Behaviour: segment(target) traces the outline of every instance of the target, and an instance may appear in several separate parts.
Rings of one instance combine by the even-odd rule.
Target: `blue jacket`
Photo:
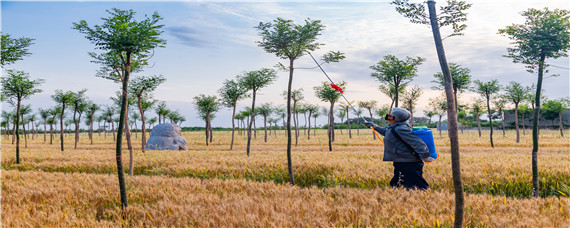
[[[397,122],[397,123],[390,125],[386,128],[380,127],[376,127],[373,129],[384,136],[384,154],[383,161],[404,162],[417,162],[421,161],[420,157],[425,158],[429,157],[429,150],[426,144],[417,136],[413,133],[410,125],[406,122]],[[393,131],[397,131],[399,136],[412,147],[419,156],[414,155],[407,145],[397,138],[393,133]]]

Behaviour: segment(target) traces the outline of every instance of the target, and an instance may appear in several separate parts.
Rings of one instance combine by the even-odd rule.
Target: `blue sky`
[[[73,23],[84,19],[91,25],[103,23],[99,19],[108,15],[105,10],[115,8],[136,10],[138,17],[157,11],[164,19],[166,47],[155,50],[155,54],[151,60],[152,66],[144,70],[141,75],[163,74],[168,80],[155,91],[155,99],[167,101],[169,108],[180,111],[186,118],[183,126],[204,126],[194,108],[193,97],[200,94],[215,95],[223,82],[243,72],[273,66],[280,60],[272,54],[265,53],[254,41],[260,40],[255,27],[260,21],[269,22],[278,17],[290,19],[300,23],[307,17],[320,20],[327,26],[318,40],[326,45],[313,53],[318,56],[332,50],[345,52],[347,58],[341,62],[323,66],[334,81],[348,81],[345,96],[351,100],[378,100],[380,104],[389,104],[389,99],[378,91],[378,82],[370,76],[370,66],[381,60],[384,55],[391,54],[400,58],[421,56],[427,61],[419,67],[418,75],[410,85],[420,85],[425,91],[415,111],[419,115],[426,108],[429,98],[442,95],[440,91],[432,90],[433,74],[440,71],[429,27],[410,23],[395,11],[388,1],[368,2],[329,1],[325,2],[256,1],[236,2],[204,1],[139,2],[81,1],[40,2],[18,1],[1,1],[1,31],[16,37],[28,37],[36,39],[30,49],[33,55],[5,68],[27,71],[32,78],[42,78],[47,81],[42,85],[43,92],[26,101],[35,108],[55,106],[50,97],[56,89],[73,90],[88,89],[87,95],[98,104],[110,104],[109,96],[119,89],[119,85],[107,80],[95,77],[98,66],[91,62],[87,52],[94,51],[94,46],[81,34],[71,28]],[[570,3],[566,0],[538,1],[470,1],[474,5],[468,12],[466,36],[448,38],[444,43],[449,62],[454,62],[471,69],[473,78],[485,81],[498,78],[502,85],[514,80],[528,86],[536,81],[536,75],[525,71],[524,65],[512,63],[510,59],[503,57],[510,42],[507,38],[497,34],[497,30],[513,23],[523,23],[524,19],[519,13],[529,8],[553,8],[570,9]],[[569,60],[567,56],[547,63],[563,68],[551,67],[550,74],[560,74],[560,77],[546,77],[543,87],[548,98],[569,97],[570,86],[569,73]],[[299,69],[295,71],[293,87],[304,89],[305,102],[326,106],[314,96],[313,87],[326,79],[318,69],[307,70]],[[287,88],[288,72],[280,72],[278,80],[272,85],[259,91],[257,104],[268,102],[283,106],[285,102],[280,93]],[[212,122],[214,126],[231,126],[231,111],[223,108]],[[314,67],[312,60],[307,55],[296,62],[297,67]],[[459,99],[470,103],[477,94],[467,93]],[[240,109],[251,104],[251,99],[240,101]],[[10,109],[9,105],[3,103],[3,108]],[[324,117],[318,123],[325,123]]]

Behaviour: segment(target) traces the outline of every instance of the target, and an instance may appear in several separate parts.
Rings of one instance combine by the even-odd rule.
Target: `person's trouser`
[[[407,189],[419,189],[423,190],[429,188],[429,185],[423,177],[423,171],[422,171],[424,164],[421,160],[418,162],[394,162],[394,176],[390,182],[390,186],[395,187],[403,187]]]

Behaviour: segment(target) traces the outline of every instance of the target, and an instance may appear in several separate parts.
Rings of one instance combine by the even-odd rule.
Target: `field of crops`
[[[122,220],[117,181],[113,135],[96,135],[95,144],[90,145],[86,135],[82,135],[78,149],[73,151],[73,136],[66,137],[66,149],[61,153],[58,140],[52,145],[43,142],[43,137],[28,141],[28,148],[21,150],[21,165],[15,164],[15,150],[10,141],[2,137],[2,226],[118,226],[125,225],[144,226],[349,226],[451,226],[453,222],[453,196],[449,142],[445,131],[442,138],[435,136],[441,159],[425,166],[424,175],[432,188],[426,192],[390,188],[388,183],[392,174],[392,163],[382,161],[382,144],[372,140],[371,131],[363,130],[350,140],[345,129],[343,134],[337,131],[332,153],[328,151],[327,138],[323,129],[308,141],[302,131],[298,146],[293,147],[293,169],[297,186],[289,186],[286,159],[286,138],[281,130],[269,136],[267,144],[263,140],[263,131],[258,131],[252,146],[251,156],[247,158],[245,150],[246,138],[238,135],[233,151],[229,151],[230,132],[214,132],[214,142],[206,147],[203,132],[183,132],[190,149],[186,151],[154,151],[140,152],[140,138],[135,138],[134,176],[127,176],[128,206],[126,220]],[[542,130],[540,139],[539,162],[541,198],[531,198],[531,137],[529,133],[522,136],[520,145],[514,142],[514,131],[508,131],[505,138],[501,132],[495,132],[495,149],[489,146],[488,131],[480,139],[474,130],[460,134],[462,177],[467,196],[465,225],[471,227],[499,226],[570,227],[570,140],[561,138],[558,131]],[[124,165],[128,170],[128,158]],[[126,148],[123,155],[128,156]]]

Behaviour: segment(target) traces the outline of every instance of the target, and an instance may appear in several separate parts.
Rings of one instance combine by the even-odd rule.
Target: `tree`
[[[544,103],[544,108],[547,112],[551,112],[555,114],[554,116],[557,116],[559,120],[559,128],[561,136],[562,137],[564,137],[563,130],[563,128],[562,113],[567,110],[570,105],[570,99],[568,98],[559,98],[561,99],[552,100],[548,100],[548,101]]]
[[[414,86],[405,91],[403,95],[403,101],[404,107],[406,107],[409,111],[411,115],[410,116],[410,125],[412,126],[414,125],[413,116],[413,110],[418,100],[423,93],[423,92],[419,86]]]
[[[95,113],[101,109],[100,106],[90,101],[86,103],[86,116],[88,117],[88,121],[87,121],[89,128],[89,137],[91,145],[93,145],[93,123],[95,120]]]
[[[557,9],[553,10],[546,8],[544,10],[530,9],[521,13],[526,19],[525,24],[514,24],[498,31],[507,36],[512,40],[515,47],[507,49],[508,54],[504,56],[512,58],[514,63],[522,63],[526,65],[527,70],[531,73],[538,70],[538,76],[535,99],[536,103],[536,109],[534,110],[533,131],[532,166],[533,174],[533,196],[539,197],[539,187],[537,157],[538,147],[538,124],[543,75],[547,71],[545,62],[548,57],[554,59],[568,56],[567,51],[570,46],[570,11]]]
[[[457,98],[459,93],[463,92],[469,88],[471,81],[470,68],[462,68],[459,64],[455,63],[449,63],[449,68],[452,79],[453,85],[453,91],[455,100],[456,108],[457,109],[458,103]],[[445,80],[444,75],[440,72],[438,72],[433,75],[435,80],[431,81],[437,85],[432,88],[436,89],[443,90],[445,89]]]
[[[158,119],[157,117],[151,117],[153,118],[149,118],[147,122],[148,122],[149,126],[147,127],[151,128],[157,123]]]
[[[69,107],[73,112],[73,121],[75,125],[75,140],[74,149],[77,149],[77,145],[79,140],[79,126],[81,118],[82,113],[85,112],[88,106],[88,102],[86,96],[85,98],[85,93],[88,89],[84,89],[72,94],[74,95],[73,96],[72,102],[71,102]]]
[[[334,105],[342,95],[336,90],[332,88],[328,82],[322,82],[320,86],[314,86],[315,94],[321,101],[330,103],[330,108],[328,112],[329,116],[328,130],[329,146],[329,151],[332,151],[332,144],[334,128]],[[343,81],[335,84],[343,90],[345,90],[346,84],[347,83]]]
[[[162,123],[162,119],[168,114],[169,110],[166,105],[166,102],[164,101],[159,101],[155,109],[156,113],[158,117],[158,123],[160,124]]]
[[[54,107],[49,110],[50,112],[50,116],[47,121],[50,126],[50,145],[52,145],[54,134],[53,125],[56,125],[57,123],[57,119],[56,117],[61,113],[60,109],[62,108],[60,107]]]
[[[255,111],[255,107],[256,95],[258,90],[267,86],[271,84],[276,80],[277,76],[275,70],[266,68],[261,69],[256,71],[252,71],[246,72],[238,76],[238,80],[241,85],[246,89],[252,91],[252,104],[251,109],[252,111],[250,120],[248,124],[248,131],[247,155],[249,156],[250,152],[251,138],[251,128],[254,121],[256,112]]]
[[[497,110],[496,110],[501,120],[501,126],[503,133],[503,137],[505,137],[506,133],[505,134],[504,116],[504,111],[506,104],[507,100],[500,98],[499,99],[495,99],[493,102],[494,105]]]
[[[236,114],[237,102],[247,97],[247,93],[248,91],[243,85],[238,82],[234,80],[225,80],[223,86],[218,91],[221,98],[221,103],[225,106],[233,109],[232,114],[232,137],[230,147],[232,151],[234,142],[235,124]]]
[[[430,104],[429,102],[430,107],[434,110],[436,116],[437,114],[439,118],[438,121],[438,129],[440,137],[441,139],[442,135],[442,117],[445,113],[447,108],[447,104],[446,101],[443,96],[439,96],[441,97],[435,97],[430,99]],[[448,125],[448,132],[449,130],[449,123]]]
[[[167,80],[161,75],[147,76],[149,77],[143,76],[134,78],[131,83],[129,91],[131,92],[136,99],[142,123],[141,128],[141,148],[142,152],[145,152],[146,136],[146,132],[145,123],[146,119],[145,115],[145,111],[149,109],[155,102],[152,98],[152,92],[161,84]]]
[[[350,114],[349,116],[350,110],[349,111],[350,106],[349,103],[343,103],[341,104],[340,105],[342,109],[343,109],[345,113],[347,118],[347,122],[349,133],[349,138],[352,138],[351,129]],[[354,103],[354,102],[355,101],[351,102]]]
[[[298,144],[298,135],[299,137],[298,128],[298,112],[297,103],[302,100],[304,99],[303,91],[302,87],[301,89],[293,90],[292,90],[290,94],[290,99],[294,101],[293,102],[293,106],[292,110],[293,110],[292,116],[293,114],[293,119],[295,131],[295,146],[299,145]],[[283,91],[282,95],[283,95],[286,100],[288,100],[289,99],[289,95],[288,91]]]
[[[382,117],[386,115],[390,113],[390,107],[387,105],[383,105],[378,109],[377,108],[376,113],[379,117]],[[380,120],[380,122],[383,126],[384,124],[386,120],[385,120],[382,118]]]
[[[437,115],[437,111],[431,110],[424,110],[423,112],[425,116],[429,118],[428,126],[429,125],[431,125],[431,121],[433,116]]]
[[[1,81],[2,89],[1,93],[3,100],[7,100],[11,104],[16,106],[16,112],[15,119],[16,127],[20,120],[21,103],[23,99],[27,99],[34,94],[42,92],[42,90],[37,88],[39,86],[44,82],[42,79],[38,79],[34,80],[30,78],[28,74],[22,71],[7,70],[5,76],[0,79]],[[20,141],[18,128],[15,128],[16,142],[16,163],[20,165],[20,159],[19,154],[20,150],[19,145]]]
[[[518,109],[517,110],[521,115],[523,130],[523,135],[526,135],[526,127],[525,120],[526,122],[525,114],[531,110],[528,106],[528,104],[520,104]],[[515,117],[518,118],[518,116]]]
[[[495,79],[487,82],[483,82],[479,80],[474,80],[475,86],[473,89],[473,91],[478,93],[486,99],[486,103],[487,107],[489,120],[490,124],[490,143],[492,148],[494,148],[493,139],[493,129],[492,114],[490,104],[492,98],[496,93],[500,91],[501,87],[498,81],[498,80]]]
[[[294,69],[294,61],[305,55],[305,52],[313,51],[319,48],[322,44],[317,42],[317,38],[325,27],[320,20],[316,20],[306,19],[304,25],[297,25],[291,20],[286,20],[278,17],[273,23],[269,22],[265,23],[261,22],[255,27],[259,30],[262,40],[257,42],[259,46],[269,53],[273,53],[279,58],[289,60],[289,73],[287,103],[287,133],[288,137],[287,150],[288,169],[290,180],[290,184],[294,186],[294,181],[292,169],[291,148],[291,98],[292,84]],[[329,56],[324,58],[325,62],[336,62],[345,57],[339,52],[332,52]]]
[[[308,117],[308,124],[307,135],[307,139],[310,140],[311,120],[311,117],[317,115],[318,117],[319,113],[318,106],[316,105],[311,104],[307,104],[305,107],[309,114]]]
[[[47,119],[48,119],[50,115],[50,111],[49,109],[45,109],[39,108],[38,111],[43,122],[44,128],[44,132],[43,130],[44,136],[44,142],[48,141],[47,140],[46,134],[47,128],[46,130]]]
[[[440,28],[451,25],[453,29],[452,33],[445,38],[463,35],[462,31],[468,26],[462,23],[467,20],[465,11],[472,6],[462,1],[452,0],[447,0],[447,5],[440,7],[440,15],[436,13],[435,0],[427,0],[429,18],[423,4],[409,3],[409,0],[395,0],[391,3],[396,5],[396,11],[405,17],[409,18],[412,23],[417,23],[431,26],[437,53],[440,64],[445,81],[445,91],[447,102],[447,106],[448,134],[450,138],[450,146],[452,158],[452,173],[454,186],[455,204],[454,228],[463,227],[464,203],[463,186],[461,180],[458,132],[457,109],[453,87],[453,79],[450,72],[446,57],[440,32]]]
[[[69,107],[67,106],[72,104],[74,99],[75,99],[75,93],[72,91],[63,92],[62,90],[56,90],[54,95],[50,97],[57,103],[59,107],[61,107],[59,115],[59,125],[60,133],[59,138],[61,142],[61,151],[63,151],[64,150],[63,145],[63,136],[64,130],[63,125],[66,122],[62,120],[65,115],[65,110]]]
[[[158,24],[162,19],[156,11],[151,17],[145,16],[145,19],[139,22],[134,19],[135,13],[133,10],[121,10],[115,8],[106,11],[111,15],[107,18],[104,18],[104,24],[90,27],[84,19],[78,23],[73,23],[73,28],[86,35],[86,38],[95,44],[96,48],[105,51],[115,59],[120,58],[120,64],[111,64],[107,61],[103,62],[104,66],[113,68],[115,75],[106,78],[122,82],[122,100],[117,137],[116,154],[121,200],[122,205],[124,210],[128,205],[121,157],[122,133],[125,122],[125,118],[127,111],[128,85],[131,71],[133,70],[133,56],[135,59],[135,66],[139,62],[138,64],[144,65],[149,57],[149,53],[158,47],[164,47],[166,41],[158,37],[162,32],[163,25]]]
[[[340,125],[341,135],[343,134],[342,130],[344,122],[344,118],[346,117],[346,111],[345,109],[341,107],[342,108],[338,109],[336,113],[337,117],[341,119],[341,123]]]
[[[358,102],[358,106],[362,108],[366,109],[369,111],[370,119],[371,122],[374,123],[374,119],[372,113],[373,113],[372,111],[377,105],[377,101],[373,100],[369,100],[371,101],[362,101]],[[376,139],[376,134],[373,132],[372,131],[373,139]]]
[[[20,109],[20,113],[21,123],[23,131],[25,144],[25,148],[27,148],[27,132],[25,127],[27,122],[26,121],[26,115],[30,114],[32,111],[31,105],[23,105]]]
[[[481,137],[481,131],[480,116],[483,109],[483,102],[485,101],[478,99],[476,99],[472,104],[470,110],[471,110],[471,114],[476,118],[477,125],[478,127],[479,137]]]
[[[14,63],[19,60],[22,60],[24,56],[28,56],[32,54],[28,51],[28,47],[32,44],[34,39],[24,37],[16,38],[11,38],[9,34],[2,34],[1,37],[0,65],[3,67],[10,64]]]
[[[376,79],[381,83],[387,84],[389,86],[393,86],[394,90],[394,95],[395,107],[398,107],[399,91],[401,86],[406,86],[413,78],[417,76],[417,67],[422,64],[425,60],[420,57],[414,58],[408,57],[404,60],[399,60],[396,56],[392,55],[386,55],[383,59],[374,65],[369,67],[376,72],[371,73],[371,76]]]
[[[394,86],[392,85],[380,85],[378,89],[379,89],[379,91],[383,93],[391,99],[391,103],[390,104],[389,109],[390,111],[393,107],[395,102],[396,96],[395,98],[396,93],[396,90]],[[398,94],[400,94],[404,92],[406,87],[405,85],[401,85],[398,90]]]
[[[267,140],[267,117],[271,115],[273,112],[273,108],[271,104],[270,103],[266,103],[258,107],[258,111],[259,115],[262,115],[264,119],[264,128],[265,132],[264,141],[266,144]]]
[[[514,112],[515,119],[516,137],[516,142],[519,143],[520,141],[519,125],[518,121],[519,107],[520,102],[524,100],[528,93],[530,92],[531,88],[522,86],[519,82],[512,81],[508,84],[510,85],[505,86],[505,93],[502,97],[509,100],[514,103],[515,107]],[[524,124],[524,117],[523,119],[523,126]]]
[[[216,96],[207,96],[203,94],[199,94],[201,95],[194,97],[195,102],[195,106],[197,109],[200,115],[205,121],[205,127],[206,145],[209,145],[208,141],[210,138],[211,119],[211,115],[215,112],[219,110],[221,104],[220,103]]]

